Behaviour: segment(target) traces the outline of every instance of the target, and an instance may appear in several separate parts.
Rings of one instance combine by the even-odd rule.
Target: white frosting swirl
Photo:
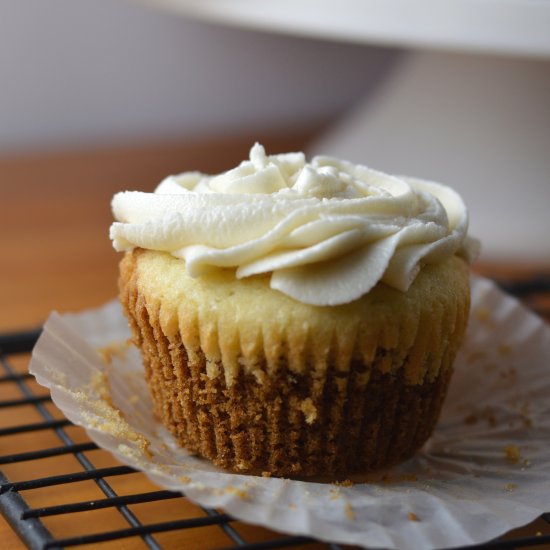
[[[456,253],[470,260],[476,252],[476,242],[467,237],[468,213],[460,196],[449,187],[423,180],[391,176],[363,166],[319,155],[308,164],[302,152],[267,156],[262,146],[255,143],[250,152],[250,160],[242,162],[238,167],[216,176],[192,172],[166,178],[153,193],[124,192],[114,195],[112,206],[116,222],[111,225],[110,234],[115,250],[127,251],[137,247],[169,252],[175,257],[184,259],[187,272],[195,278],[213,267],[236,268],[236,277],[241,278],[271,272],[270,286],[304,303],[323,306],[348,303],[364,295],[380,281],[405,292],[416,276],[422,264],[439,262]]]

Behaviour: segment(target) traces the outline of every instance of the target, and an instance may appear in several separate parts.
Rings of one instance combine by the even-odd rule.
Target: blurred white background
[[[0,0],[0,154],[24,149],[78,147],[129,140],[133,141],[183,137],[265,127],[285,129],[293,125],[306,125],[330,119],[352,105],[372,87],[392,56],[389,50],[239,30],[193,21],[126,0]]]

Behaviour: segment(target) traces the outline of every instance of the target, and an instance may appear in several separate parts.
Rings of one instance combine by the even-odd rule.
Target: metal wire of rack
[[[277,534],[263,529],[258,540],[257,532],[248,530],[245,524],[220,511],[190,504],[184,495],[151,487],[142,490],[144,484],[138,484],[138,490],[118,490],[114,481],[139,474],[132,468],[120,465],[113,460],[106,466],[98,465],[91,455],[98,452],[97,446],[60,414],[52,403],[49,395],[40,390],[26,370],[28,356],[41,330],[0,335],[0,388],[10,386],[10,392],[0,392],[0,413],[14,422],[0,422],[0,441],[19,436],[37,439],[38,447],[28,451],[12,452],[0,455],[0,512],[24,544],[32,550],[58,549],[103,543],[121,544],[124,540],[134,548],[139,547],[160,550],[164,548],[193,548],[183,535],[187,530],[194,530],[195,540],[212,541],[211,545],[201,543],[200,548],[256,550],[295,547],[343,550],[344,546],[316,541],[307,537]],[[523,299],[542,316],[550,321],[550,275],[521,281],[503,281],[502,286]],[[482,545],[470,546],[468,550],[525,548],[534,546],[550,548],[550,535],[536,536],[508,536]],[[25,466],[43,460],[52,460],[62,473],[12,480],[5,471],[15,464],[26,472],[36,472],[36,467],[25,470]],[[191,508],[193,513],[163,521],[152,521],[150,515],[138,513],[139,505],[159,506],[166,500],[174,501],[171,511]],[[67,488],[83,482],[93,483],[99,492],[93,499],[72,502]],[[118,517],[118,527],[112,528],[111,523],[93,522],[78,520],[83,514],[105,510]],[[16,412],[24,408],[31,408],[37,417],[36,421],[21,423]],[[78,466],[78,471],[66,471],[65,463],[59,463],[67,456],[72,457]],[[61,518],[65,523],[55,523],[55,534],[48,523],[50,518]],[[34,490],[46,490],[40,499],[28,499]],[[46,433],[52,437],[42,447],[39,435]],[[540,521],[550,524],[550,513],[543,515]],[[99,528],[86,533],[90,523]],[[71,527],[69,535],[64,531],[69,523]],[[172,538],[161,540],[168,533]],[[543,296],[542,304],[536,299]]]

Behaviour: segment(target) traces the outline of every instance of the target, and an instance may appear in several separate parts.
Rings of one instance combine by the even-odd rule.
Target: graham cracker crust
[[[381,373],[381,366],[385,364],[385,350],[380,349],[369,365],[352,359],[348,372],[343,372],[329,365],[322,375],[314,371],[298,374],[286,369],[283,360],[276,374],[259,378],[242,370],[230,386],[226,384],[221,363],[208,376],[206,356],[199,350],[187,350],[178,335],[167,337],[161,329],[157,306],[147,303],[137,288],[136,273],[128,278],[121,278],[121,300],[130,322],[136,344],[140,347],[156,414],[183,447],[223,468],[240,473],[260,473],[288,477],[337,476],[367,472],[392,465],[411,457],[430,436],[437,421],[451,375],[455,346],[450,346],[443,354],[437,375],[430,381],[415,385],[407,384],[402,367],[393,373]]]

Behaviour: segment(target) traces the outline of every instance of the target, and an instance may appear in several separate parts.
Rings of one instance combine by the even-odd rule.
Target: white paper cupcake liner
[[[229,474],[179,448],[154,416],[138,351],[127,343],[130,333],[117,301],[98,309],[75,314],[51,315],[34,350],[30,370],[40,384],[49,388],[54,402],[72,422],[85,428],[93,441],[116,456],[122,462],[146,473],[153,482],[167,489],[184,492],[187,497],[203,506],[222,508],[236,518],[287,533],[306,535],[329,541],[363,546],[409,550],[453,547],[484,542],[531,521],[550,509],[550,327],[486,279],[472,278],[472,312],[466,339],[455,363],[455,372],[442,415],[431,440],[415,458],[385,473],[374,475],[366,482],[333,484]]]

